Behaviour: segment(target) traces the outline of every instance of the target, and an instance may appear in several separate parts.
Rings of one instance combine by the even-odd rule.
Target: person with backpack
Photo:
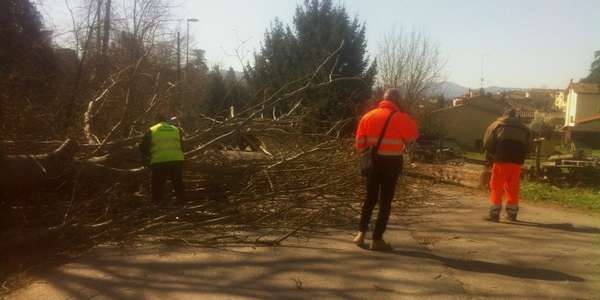
[[[511,221],[516,221],[519,209],[519,196],[521,168],[529,151],[531,139],[531,131],[517,118],[515,109],[507,109],[505,113],[488,127],[484,136],[484,149],[486,153],[486,157],[491,165],[491,175],[489,187],[491,207],[490,205],[489,214],[485,219],[489,221],[498,222],[502,208],[502,199],[504,194],[507,193],[506,212],[507,218]]]

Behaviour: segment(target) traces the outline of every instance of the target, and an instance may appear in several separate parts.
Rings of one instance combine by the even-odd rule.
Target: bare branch
[[[440,80],[442,71],[446,63],[442,60],[439,48],[424,32],[414,30],[408,33],[401,29],[399,30],[392,30],[389,34],[385,35],[379,46],[378,65],[379,63],[379,85],[384,88],[400,88],[410,102],[418,101],[432,84]]]

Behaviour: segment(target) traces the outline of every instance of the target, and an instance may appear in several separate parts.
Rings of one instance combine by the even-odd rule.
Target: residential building
[[[572,143],[586,147],[600,147],[600,84],[582,83],[571,83],[568,88],[567,103],[565,114],[565,125],[563,129],[565,133],[565,143]]]
[[[582,83],[571,83],[568,88],[566,113],[565,122],[565,126],[575,126],[577,122],[600,114],[600,84]]]
[[[501,116],[505,108],[505,104],[488,96],[477,96],[472,98],[460,99],[463,101],[456,101],[454,106],[437,110],[432,112],[432,116],[441,126],[445,130],[441,134],[446,138],[452,139],[465,149],[480,151],[482,147],[484,133],[488,126],[500,116]]]
[[[538,109],[532,105],[530,99],[524,98],[502,98],[501,100],[503,101],[506,107],[511,107],[517,111],[517,116],[525,123],[530,123],[533,119]]]

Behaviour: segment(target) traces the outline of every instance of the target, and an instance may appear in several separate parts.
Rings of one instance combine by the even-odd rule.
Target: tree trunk
[[[0,187],[0,196],[8,198],[40,190],[44,187],[44,183],[57,179],[65,175],[71,164],[75,153],[78,147],[75,141],[70,140],[66,140],[61,146],[54,151],[49,153],[37,155],[8,155],[0,157]]]
[[[100,75],[100,80],[105,80],[107,76],[109,69],[109,60],[108,51],[109,41],[111,26],[111,0],[105,0],[105,10],[104,23],[101,54],[102,67],[102,71]]]
[[[96,32],[95,49],[96,53],[95,54],[95,68],[96,82],[101,84],[101,80],[100,76],[102,72],[102,62],[100,59],[99,60],[102,46],[102,38],[101,40],[102,32],[102,23],[100,22],[101,18],[102,10],[102,0],[97,0],[96,9],[96,24],[95,28]]]

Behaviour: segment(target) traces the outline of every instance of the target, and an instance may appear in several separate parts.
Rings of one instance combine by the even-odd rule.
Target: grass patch
[[[470,159],[481,160],[485,160],[485,157],[484,153],[476,152],[464,152],[464,157]]]
[[[600,212],[600,188],[581,188],[577,187],[567,188],[560,188],[543,183],[535,182],[523,182],[521,189],[521,194],[522,198],[532,201],[550,202],[560,204],[569,207],[578,208]]]

